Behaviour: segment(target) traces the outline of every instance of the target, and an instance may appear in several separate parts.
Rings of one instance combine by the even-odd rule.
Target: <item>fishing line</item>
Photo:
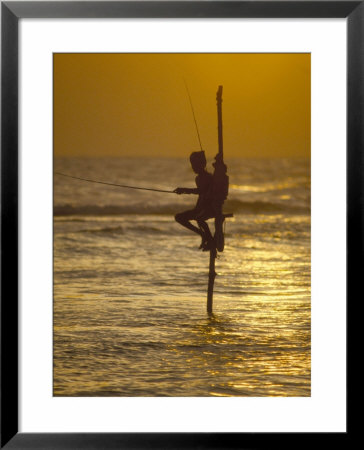
[[[184,78],[183,80],[185,85],[189,100],[193,116],[196,129],[199,142],[201,151],[203,150],[198,127],[193,106],[192,101],[188,87],[186,82]]]
[[[176,193],[173,191],[156,189],[140,187],[110,183],[99,181],[88,179],[78,177],[58,172],[54,172],[55,174],[75,179],[94,183],[106,185],[132,189],[141,190],[170,193]]]

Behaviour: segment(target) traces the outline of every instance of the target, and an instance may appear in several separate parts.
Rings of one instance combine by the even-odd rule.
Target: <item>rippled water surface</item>
[[[198,250],[199,238],[177,225],[173,218],[175,213],[191,207],[196,199],[191,196],[128,190],[79,181],[55,175],[54,200],[54,395],[61,396],[310,396],[310,162],[306,160],[241,160],[229,161],[230,194],[224,210],[235,214],[226,224],[226,248],[216,262],[217,274],[214,291],[214,315],[206,314],[206,297],[209,255]],[[54,170],[96,180],[171,190],[178,186],[192,187],[194,176],[186,160],[98,159],[64,159],[55,161]]]

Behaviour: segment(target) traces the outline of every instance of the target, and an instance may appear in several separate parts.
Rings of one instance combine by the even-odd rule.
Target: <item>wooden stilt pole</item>
[[[222,93],[223,87],[219,86],[216,96],[218,121],[218,154],[215,158],[216,162],[213,164],[215,169],[213,177],[214,183],[212,191],[217,202],[216,208],[214,244],[210,250],[209,275],[207,298],[207,311],[210,315],[212,313],[214,280],[216,276],[215,267],[215,262],[217,254],[217,249],[221,252],[223,249],[223,237],[221,236],[222,228],[217,233],[216,226],[218,221],[218,216],[222,215],[222,203],[220,199],[221,194],[224,198],[224,192],[221,192],[221,177],[220,173],[222,167],[226,168],[223,162],[223,145],[222,122]],[[224,175],[227,170],[223,170]]]
[[[217,251],[215,246],[212,246],[214,247],[210,249],[210,253],[209,274],[208,288],[207,303],[207,311],[210,315],[212,313],[213,299],[213,293],[214,281],[216,276],[215,267],[215,263]]]
[[[223,160],[223,136],[222,113],[222,95],[223,87],[219,85],[216,97],[217,105],[218,127],[218,153],[215,158],[213,180],[213,187],[212,191],[215,205],[215,227],[214,244],[210,251],[209,275],[207,299],[207,311],[210,315],[212,313],[214,280],[216,276],[215,267],[215,262],[217,254],[217,251],[222,252],[224,249],[224,238],[222,226],[226,215],[223,215],[222,206],[228,194],[229,179],[226,173],[227,168]]]

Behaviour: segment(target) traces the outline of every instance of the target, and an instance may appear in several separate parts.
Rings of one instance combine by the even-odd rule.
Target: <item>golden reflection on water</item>
[[[310,358],[305,355],[298,356],[292,343],[296,341],[296,348],[299,352],[299,345],[306,347],[309,333],[309,325],[299,340],[294,329],[290,329],[290,325],[298,320],[289,302],[285,304],[275,304],[270,297],[260,298],[262,311],[248,311],[245,318],[250,324],[245,331],[243,323],[238,332],[234,322],[241,322],[240,313],[231,313],[227,316],[212,314],[206,321],[202,321],[197,327],[193,336],[182,344],[190,347],[191,356],[186,360],[189,366],[198,366],[204,368],[210,379],[218,379],[220,383],[211,383],[209,395],[216,396],[230,396],[237,391],[241,395],[274,396],[296,395],[287,389],[287,385],[292,387],[294,392],[293,378],[302,377],[303,385],[310,374]],[[210,349],[200,352],[194,350],[201,347]],[[229,352],[225,353],[223,348],[230,348]],[[276,343],[276,347],[272,346],[272,342]]]
[[[228,238],[224,256],[217,260],[217,273],[214,294],[214,313],[206,317],[206,267],[198,267],[191,262],[180,274],[177,270],[168,271],[169,251],[162,248],[157,255],[154,248],[134,247],[127,260],[114,250],[114,241],[101,240],[94,243],[103,252],[90,258],[88,254],[75,254],[74,258],[55,259],[54,343],[55,369],[54,395],[134,396],[310,396],[310,249],[304,241],[295,240],[293,251],[285,225],[286,217],[256,215],[253,222],[265,231],[253,237],[251,232]],[[181,277],[181,292],[186,292],[186,275],[201,293],[198,297],[176,294],[167,296],[155,295],[156,289],[165,284],[170,292]],[[141,271],[140,262],[149,259],[148,252],[154,257],[153,278],[147,278]],[[290,225],[309,227],[309,219],[305,216],[290,217]],[[269,232],[271,221],[280,221],[280,231]],[[244,219],[240,225],[235,217],[235,225],[244,227]],[[144,288],[137,292],[136,287],[142,283]],[[177,267],[176,261],[171,261],[171,268]]]
[[[235,190],[253,193],[258,192],[260,193],[269,192],[275,189],[278,190],[289,189],[293,187],[297,186],[297,180],[288,178],[286,182],[276,183],[266,183],[260,186],[254,185],[231,184],[229,186],[230,190]]]
[[[75,216],[55,216],[54,226],[54,395],[124,396],[310,396],[310,259],[309,162],[240,160],[229,166],[230,192],[225,211],[234,213],[234,217],[226,221],[226,246],[216,263],[217,275],[214,290],[214,315],[206,316],[206,295],[208,272],[208,255],[198,251],[199,239],[180,229],[172,218],[178,208],[174,197],[128,192],[109,188],[102,190],[75,180],[55,180],[55,208]],[[116,180],[125,175],[125,184],[152,186],[168,189],[176,182],[175,174],[180,173],[180,162],[144,161],[143,165],[128,160],[78,161],[60,161],[60,171],[102,180]],[[107,216],[109,208],[120,213]],[[193,181],[189,170],[185,182]],[[134,182],[126,182],[132,173]],[[181,203],[181,211],[188,204]],[[160,181],[160,173],[166,174]]]

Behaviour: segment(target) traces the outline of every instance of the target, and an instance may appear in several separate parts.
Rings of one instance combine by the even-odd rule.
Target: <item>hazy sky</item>
[[[185,78],[191,95],[203,147],[209,159],[217,153],[217,127],[216,92],[219,85],[223,85],[223,113],[224,157],[253,157],[310,156],[310,54],[55,54],[54,60],[54,156],[141,156],[160,157],[175,156],[187,158],[192,151],[200,149],[190,104],[184,82]]]

